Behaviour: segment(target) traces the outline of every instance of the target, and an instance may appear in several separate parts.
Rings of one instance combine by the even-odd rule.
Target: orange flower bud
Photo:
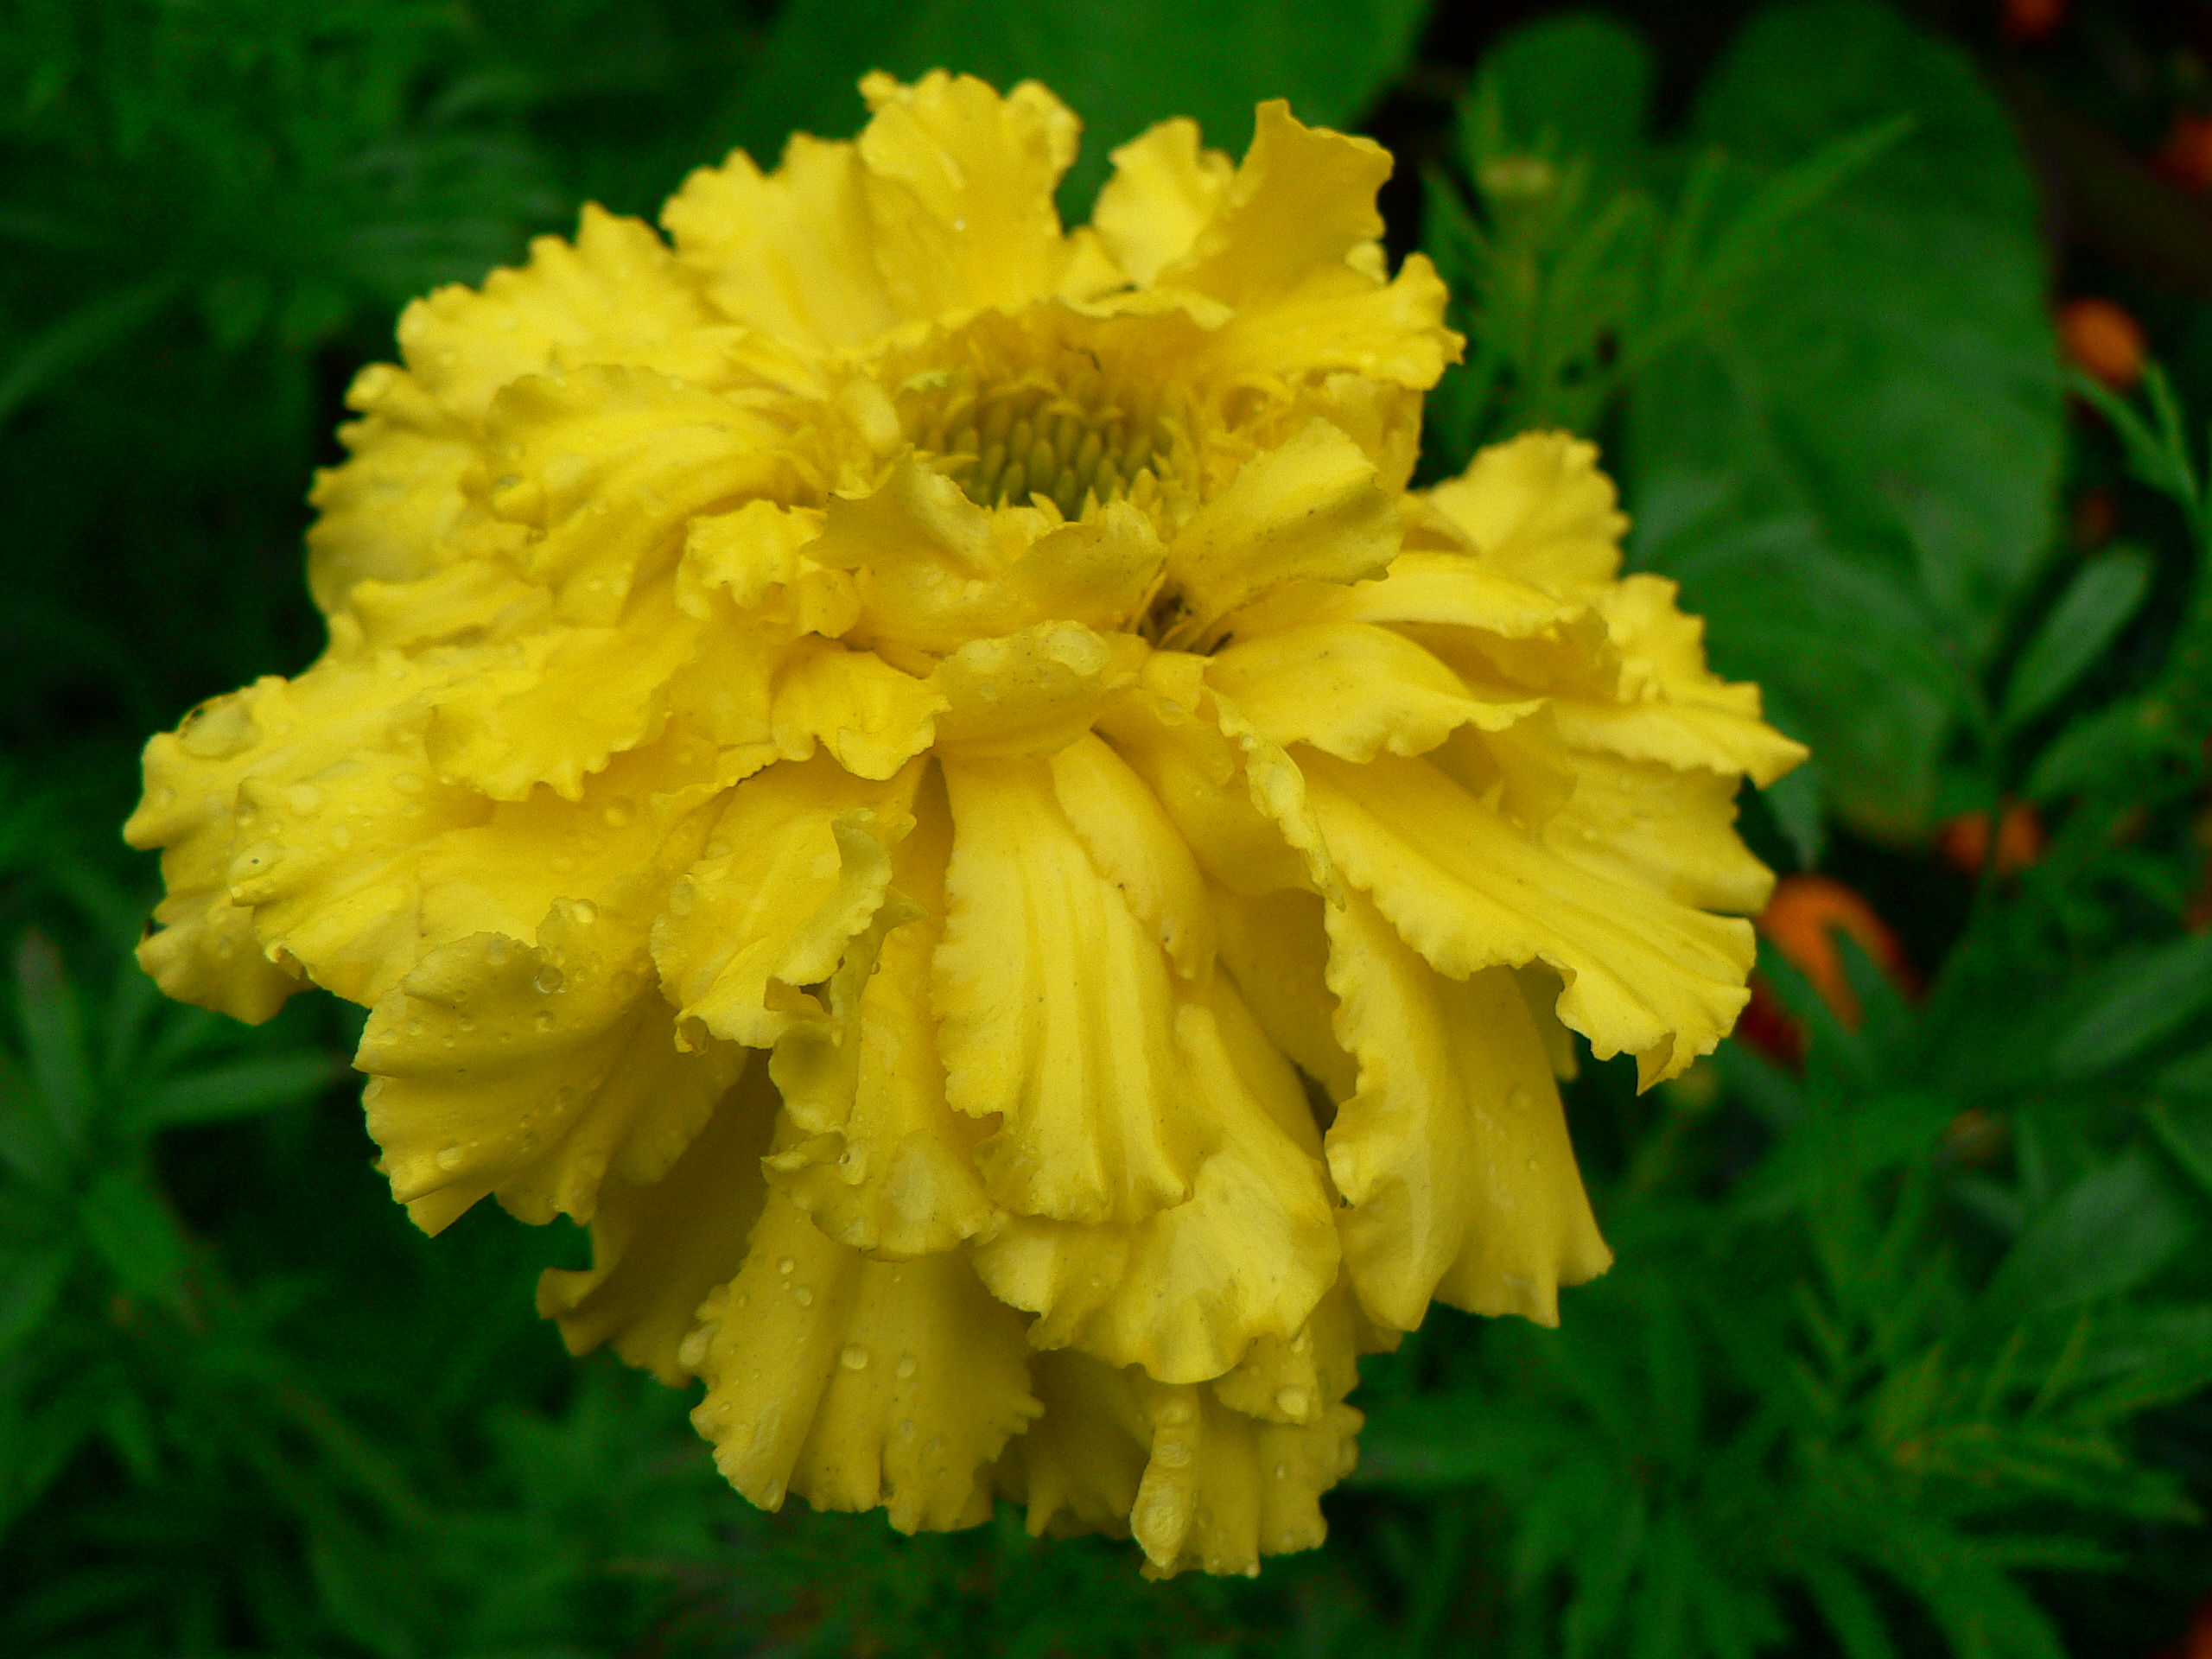
[[[2057,322],[2062,346],[2066,356],[2081,368],[2116,390],[2129,391],[2139,378],[2147,347],[2143,331],[2130,314],[2112,301],[2094,297],[2080,297],[2066,302],[2059,309]]]
[[[2001,29],[2006,39],[2024,42],[2040,41],[2054,33],[2063,22],[2066,9],[2065,0],[2004,0]]]
[[[1812,983],[1829,1008],[1847,1027],[1856,1030],[1864,1014],[1850,983],[1834,935],[1838,930],[1850,938],[1902,987],[1910,983],[1910,972],[1896,936],[1862,897],[1842,883],[1821,875],[1802,874],[1783,878],[1755,925]]]
[[[2176,112],[2167,137],[2152,160],[2158,171],[2187,190],[2202,191],[2212,185],[2212,118],[2185,111]]]
[[[2040,861],[2047,841],[2038,812],[2030,802],[2014,802],[2005,805],[1996,826],[1994,854],[1996,874],[2012,875]],[[1944,861],[1964,874],[1977,875],[1987,866],[1991,856],[1991,815],[1980,810],[1959,815],[1945,823],[1938,831],[1936,846]]]

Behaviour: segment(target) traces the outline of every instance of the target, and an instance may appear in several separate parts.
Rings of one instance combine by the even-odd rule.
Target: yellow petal
[[[1511,972],[1491,968],[1464,980],[1446,980],[1406,945],[1373,903],[1358,894],[1327,918],[1331,940],[1330,984],[1340,1000],[1338,1039],[1359,1061],[1359,1091],[1342,1104],[1326,1138],[1330,1170],[1351,1207],[1340,1213],[1348,1273],[1368,1313],[1385,1325],[1415,1329],[1433,1295],[1474,1313],[1517,1313],[1545,1325],[1557,1324],[1556,1287],[1585,1281],[1610,1265],[1583,1192],[1548,1057]]]
[[[1188,653],[1162,652],[1147,658],[1141,682],[1102,709],[1096,728],[1158,798],[1209,878],[1235,892],[1259,894],[1294,886],[1332,892],[1335,878],[1297,766],[1205,683],[1205,659]]]
[[[479,291],[454,283],[409,305],[398,324],[398,340],[409,368],[441,405],[465,422],[480,423],[496,391],[521,377],[558,367],[624,364],[709,384],[727,374],[724,336],[692,283],[648,225],[587,204],[574,243],[552,235],[534,239],[526,267],[493,270]]]
[[[741,1271],[700,1308],[701,1324],[686,1345],[709,1389],[692,1421],[714,1442],[721,1471],[747,1498],[772,1511],[795,1493],[819,1510],[863,1510],[882,1505],[900,1531],[941,1530],[977,1524],[990,1516],[989,1464],[1040,1409],[1028,1391],[1027,1357],[1020,1318],[987,1295],[958,1253],[897,1263],[874,1262],[827,1237],[779,1194],[772,1194]]]
[[[1234,979],[1242,998],[1268,1039],[1335,1102],[1349,1097],[1356,1087],[1354,1062],[1333,1039],[1336,1001],[1325,982],[1327,940],[1323,920],[1324,900],[1311,893],[1288,888],[1253,899],[1216,887],[1211,890],[1222,963]]]
[[[593,1267],[585,1270],[547,1269],[540,1277],[537,1302],[539,1314],[556,1320],[569,1351],[580,1356],[609,1342],[623,1359],[678,1386],[698,1369],[698,1356],[683,1357],[703,1299],[740,1270],[766,1196],[759,1163],[768,1145],[777,1101],[765,1065],[755,1060],[716,1105],[706,1125],[658,1181],[638,1186],[612,1175],[603,1182],[591,1228]]]
[[[1398,551],[1399,522],[1395,503],[1377,485],[1375,466],[1352,440],[1326,421],[1314,420],[1289,442],[1246,461],[1227,489],[1201,509],[1179,533],[1168,550],[1167,570],[1184,614],[1165,636],[1170,645],[1206,641],[1218,620],[1270,588],[1300,577],[1346,582],[1382,574]]]
[[[1287,1424],[1317,1425],[1356,1388],[1363,1321],[1348,1281],[1341,1277],[1317,1303],[1305,1324],[1291,1337],[1268,1335],[1257,1340],[1238,1365],[1212,1382],[1212,1391],[1221,1404],[1253,1419]]]
[[[1375,206],[1375,195],[1393,168],[1389,154],[1371,140],[1305,126],[1290,114],[1287,103],[1277,99],[1258,105],[1252,143],[1211,217],[1185,256],[1159,273],[1159,285],[1191,288],[1240,308],[1256,308],[1287,296],[1314,274],[1338,270],[1355,251],[1380,238],[1384,225]]]
[[[1596,446],[1560,432],[1529,433],[1479,452],[1463,475],[1436,488],[1431,502],[1473,540],[1484,565],[1503,575],[1562,596],[1588,595],[1613,580],[1620,565],[1619,541],[1627,526],[1612,481],[1598,467]]]
[[[1418,550],[1400,553],[1382,579],[1344,585],[1302,583],[1246,609],[1233,620],[1237,639],[1302,622],[1351,621],[1386,624],[1424,624],[1469,628],[1512,639],[1541,636],[1586,613],[1580,601],[1563,601],[1547,592],[1491,569],[1477,557],[1452,552]]]
[[[542,631],[552,619],[552,595],[523,579],[516,568],[505,558],[488,557],[464,559],[407,582],[388,582],[374,576],[361,577],[348,591],[345,616],[358,627],[358,637],[342,624],[333,631],[332,654],[350,657],[366,652],[395,651],[450,661],[471,646],[505,645]]]
[[[1644,885],[1589,868],[1520,832],[1424,760],[1380,760],[1363,768],[1313,754],[1304,767],[1331,849],[1349,880],[1369,892],[1407,941],[1443,974],[1459,979],[1484,968],[1544,961],[1567,981],[1558,1011],[1567,1025],[1588,1037],[1599,1058],[1624,1051],[1637,1054],[1643,1085],[1677,1074],[1718,1044],[1748,998],[1743,986],[1755,954],[1749,923],[1698,912]]]
[[[683,1020],[698,1020],[716,1037],[766,1047],[796,1023],[828,1018],[810,988],[828,980],[885,901],[891,872],[888,848],[908,831],[918,766],[884,783],[855,779],[823,755],[809,761],[779,763],[739,785],[710,835],[703,857],[675,885],[652,933],[652,954]]]
[[[1211,658],[1206,677],[1271,741],[1281,747],[1305,742],[1344,760],[1363,763],[1384,750],[1401,756],[1427,753],[1465,723],[1500,731],[1537,708],[1536,702],[1500,702],[1476,698],[1455,673],[1421,646],[1387,628],[1357,621],[1319,621],[1259,635],[1231,645]]]
[[[973,1117],[1002,1114],[1002,1124],[977,1150],[987,1188],[1000,1204],[1024,1214],[1090,1221],[1134,1220],[1187,1198],[1199,1150],[1185,1122],[1169,967],[1160,947],[1112,884],[1101,877],[1058,803],[1049,767],[1039,761],[946,760],[944,767],[956,830],[946,887],[949,921],[936,961],[934,993],[950,1104]]]
[[[1075,156],[1081,124],[1068,109],[1035,81],[1025,81],[1004,96],[978,79],[936,71],[907,86],[879,72],[861,83],[874,116],[856,143],[866,168],[877,261],[893,304],[907,316],[934,317],[982,306],[1014,307],[1054,292],[1071,257],[1053,201],[1058,181]]]
[[[1254,1029],[1227,1038],[1217,1024],[1250,1027],[1250,1017],[1219,981],[1211,1007],[1186,1003],[1177,1013],[1185,1081],[1181,1110],[1203,1122],[1213,1147],[1199,1166],[1190,1199],[1124,1228],[1014,1217],[976,1252],[976,1269],[996,1297],[1040,1315],[1029,1337],[1036,1347],[1076,1346],[1116,1366],[1135,1364],[1161,1381],[1193,1383],[1222,1376],[1264,1334],[1292,1338],[1337,1274],[1335,1217],[1302,1090],[1288,1066]]]
[[[1753,856],[1735,831],[1737,778],[1696,768],[1684,770],[1578,748],[1567,753],[1574,777],[1573,793],[1546,826],[1547,839],[1586,861],[1648,883],[1673,899],[1700,908],[1755,916],[1764,909],[1774,887],[1774,874]]]
[[[1116,1371],[1084,1354],[1065,1351],[1038,1355],[1032,1367],[1044,1414],[1007,1452],[1001,1477],[1007,1493],[1026,1503],[1030,1533],[1133,1532],[1147,1555],[1147,1576],[1161,1577],[1194,1567],[1217,1573],[1255,1574],[1262,1556],[1317,1547],[1326,1535],[1318,1498],[1355,1465],[1360,1413],[1338,1402],[1326,1405],[1312,1425],[1259,1421],[1228,1408],[1205,1386],[1159,1384],[1134,1371]]]
[[[1758,687],[1724,682],[1705,666],[1702,619],[1684,615],[1675,607],[1676,584],[1662,577],[1635,574],[1602,594],[1598,603],[1624,659],[1622,698],[1562,696],[1554,708],[1562,734],[1573,743],[1669,766],[1748,773],[1762,788],[1802,762],[1809,752],[1761,722]]]
[[[804,760],[813,755],[817,740],[844,769],[863,779],[884,780],[930,747],[948,700],[927,682],[900,672],[868,652],[854,652],[827,639],[802,639],[787,653],[776,678],[772,716],[776,744],[784,760]]]
[[[641,936],[601,926],[595,906],[561,901],[546,918],[534,946],[497,933],[479,934],[433,950],[372,1012],[354,1065],[372,1077],[363,1101],[395,1197],[434,1233],[488,1192],[527,1222],[546,1223],[557,1212],[589,1223],[603,1175],[642,1186],[661,1179],[743,1069],[745,1050],[721,1043],[689,1054],[677,1050],[672,1012],[657,991]]]
[[[368,410],[366,418],[340,429],[349,460],[318,473],[308,499],[318,516],[308,531],[309,588],[318,607],[327,615],[341,607],[354,583],[365,578],[405,582],[427,574],[441,562],[442,545],[467,518],[487,516],[464,494],[463,483],[482,462],[471,434],[434,409],[401,369],[378,364],[363,371],[348,396],[349,404]]]
[[[1136,679],[1149,648],[1133,633],[1101,634],[1073,622],[1045,622],[1002,638],[974,640],[960,647],[938,665],[929,683],[945,708],[937,724],[937,750],[945,757],[979,760],[1048,757],[1087,733],[1114,695]]]
[[[1109,503],[1096,518],[1065,524],[1042,535],[1008,569],[1005,582],[1031,616],[1077,622],[1103,632],[1111,632],[1140,610],[1156,589],[1166,553],[1150,519],[1122,500]]]
[[[991,516],[966,498],[955,482],[907,454],[894,463],[880,487],[865,494],[831,498],[821,538],[807,550],[811,557],[827,569],[855,572],[862,610],[852,634],[855,642],[882,649],[898,644],[932,656],[950,652],[981,635],[1008,633],[1034,620],[1017,593],[998,580],[1007,562],[997,541]]]
[[[916,803],[917,828],[893,851],[893,888],[870,930],[880,948],[852,950],[828,985],[829,1020],[794,1026],[777,1041],[772,1071],[785,1102],[785,1126],[768,1164],[771,1177],[830,1237],[874,1255],[893,1260],[948,1250],[996,1225],[997,1216],[975,1170],[972,1149],[984,1127],[948,1107],[931,993],[931,968],[939,939],[951,825],[941,781],[932,777]]]
[[[745,152],[734,151],[720,168],[698,168],[663,209],[662,219],[685,266],[696,275],[716,308],[734,321],[815,352],[861,345],[888,331],[900,320],[874,259],[875,236],[861,157],[850,143],[828,143],[794,133],[776,173],[765,176]]]
[[[1201,148],[1198,124],[1185,117],[1159,123],[1110,153],[1114,173],[1100,192],[1091,219],[1116,263],[1140,286],[1150,284],[1161,270],[1182,258],[1219,208],[1235,169],[1226,154]]]
[[[824,515],[816,508],[786,508],[771,501],[755,499],[733,512],[695,518],[689,524],[677,583],[677,601],[686,613],[704,621],[718,618],[714,595],[718,592],[747,620],[793,637],[809,632],[832,638],[843,634],[859,617],[859,599],[848,572],[824,569],[804,551],[822,536]]]
[[[615,623],[633,586],[675,563],[687,519],[704,510],[754,497],[787,497],[798,485],[776,425],[735,402],[649,370],[594,365],[557,375],[527,376],[505,387],[494,400],[486,422],[494,510],[502,519],[540,533],[521,552],[525,574],[556,590],[562,616],[580,625],[605,626]]]
[[[1186,980],[1202,980],[1211,967],[1214,946],[1212,912],[1204,879],[1185,841],[1145,783],[1100,738],[1086,733],[1049,758],[1055,797],[1100,875],[1119,889],[1139,920],[1151,929],[1179,973]]]
[[[542,784],[569,801],[581,798],[585,778],[620,752],[650,742],[659,734],[670,710],[665,689],[696,652],[700,629],[674,607],[672,585],[664,581],[638,595],[631,614],[620,627],[550,626],[498,651],[479,649],[476,665],[442,695],[428,733],[428,753],[442,781],[465,785],[495,800],[519,801]]]
[[[417,693],[435,691],[443,676],[386,653],[346,661],[332,655],[293,682],[262,681],[233,711],[255,732],[251,741],[232,754],[192,756],[194,747],[208,747],[207,728],[187,731],[172,749],[161,740],[149,748],[149,804],[175,786],[177,807],[197,804],[196,832],[178,845],[168,823],[134,818],[134,830],[153,844],[170,843],[181,864],[206,869],[223,859],[220,879],[234,905],[251,910],[264,950],[273,959],[297,961],[314,981],[354,1001],[371,1002],[411,967],[420,951],[423,865],[442,834],[482,821],[490,807],[473,793],[441,785],[430,774],[422,741],[427,715]],[[172,892],[194,884],[171,877]]]

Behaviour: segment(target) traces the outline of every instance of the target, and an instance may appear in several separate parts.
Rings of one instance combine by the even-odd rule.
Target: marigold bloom
[[[1756,690],[1717,680],[1668,582],[1618,575],[1621,518],[1590,446],[1555,434],[1517,439],[1430,495],[1408,493],[1425,390],[1459,348],[1425,259],[1387,274],[1373,203],[1388,155],[1265,105],[1241,167],[1171,120],[1120,149],[1090,226],[1065,233],[1052,206],[1077,123],[1047,92],[938,75],[863,85],[874,116],[855,143],[795,137],[773,175],[739,155],[690,179],[652,229],[588,208],[575,241],[410,308],[398,329],[404,363],[362,373],[346,461],[317,483],[309,576],[331,642],[313,668],[215,701],[152,743],[132,842],[162,849],[168,891],[142,958],[170,994],[256,1020],[310,982],[372,1009],[357,1061],[394,1195],[432,1232],[488,1194],[523,1219],[588,1224],[594,1267],[545,1274],[539,1301],[568,1340],[707,1388],[694,1418],[747,1497],[887,1511],[902,1529],[969,1525],[1008,1496],[1036,1529],[1134,1531],[1154,1570],[1241,1570],[1322,1537],[1318,1499],[1353,1460],[1355,1359],[1418,1325],[1431,1300],[1553,1321],[1557,1289],[1605,1268],[1553,1082],[1573,1028],[1656,1081],[1712,1049],[1745,1003],[1751,928],[1770,880],[1732,833],[1738,778],[1772,779],[1801,753],[1759,721]]]

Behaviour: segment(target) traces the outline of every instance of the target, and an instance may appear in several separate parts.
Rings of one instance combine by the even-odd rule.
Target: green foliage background
[[[1475,13],[1416,0],[7,0],[0,25],[0,1652],[28,1656],[1112,1655],[2144,1655],[2177,1637],[2212,1578],[2212,937],[2184,925],[2206,878],[2205,737],[2212,729],[2212,509],[2203,436],[2212,405],[2212,219],[2130,161],[2205,84],[2190,8],[2087,4],[2039,51],[2005,43],[1991,8],[1819,3]],[[320,645],[299,563],[309,469],[333,459],[338,393],[412,295],[511,260],[588,199],[648,213],[693,164],[858,124],[858,73],[943,66],[1053,85],[1090,124],[1063,207],[1082,217],[1112,143],[1173,112],[1238,149],[1262,96],[1392,143],[1394,251],[1425,245],[1452,282],[1471,352],[1433,400],[1428,474],[1517,429],[1565,423],[1603,442],[1636,519],[1631,560],[1679,578],[1725,671],[1755,678],[1818,761],[1745,807],[1753,841],[1777,867],[1840,875],[1902,933],[1925,988],[1912,1001],[1847,948],[1866,1021],[1848,1031],[1785,961],[1762,969],[1808,1034],[1802,1067],[1738,1046],[1644,1098],[1619,1065],[1586,1065],[1569,1109],[1617,1269],[1567,1300],[1559,1331],[1438,1313],[1356,1396],[1371,1422],[1325,1551],[1274,1562],[1258,1583],[1141,1583],[1128,1546],[1031,1543],[1012,1516],[956,1537],[899,1540],[875,1516],[760,1516],[718,1481],[674,1394],[608,1363],[571,1363],[530,1312],[533,1277],[581,1242],[478,1211],[434,1243],[414,1235],[368,1166],[342,1009],[303,1001],[258,1031],[162,1002],[129,956],[156,877],[118,845],[141,741],[203,696],[307,663]],[[2131,402],[2063,378],[2048,314],[2056,283],[2126,297],[2173,367]],[[2018,875],[1959,876],[1928,849],[1939,821],[2015,798],[2039,804],[2051,846]],[[2134,169],[2110,200],[2030,172],[2016,118]],[[2119,535],[2082,536],[2063,508],[2088,493],[2114,505]]]

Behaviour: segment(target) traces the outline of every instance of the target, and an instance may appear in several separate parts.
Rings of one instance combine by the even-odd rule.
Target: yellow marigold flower
[[[1267,105],[1240,167],[1171,120],[1120,149],[1091,226],[1065,233],[1052,204],[1078,129],[1050,93],[937,75],[864,83],[874,118],[855,143],[795,138],[772,175],[741,155],[689,179],[653,230],[588,207],[575,241],[540,240],[528,265],[414,304],[399,323],[403,359],[359,378],[347,461],[317,482],[309,575],[331,643],[308,671],[213,701],[149,746],[133,844],[162,848],[168,892],[141,959],[170,995],[257,1020],[309,982],[371,1008],[357,1062],[394,1195],[432,1232],[488,1194],[524,1220],[588,1223],[594,1266],[545,1274],[539,1301],[569,1340],[707,1388],[694,1418],[747,1497],[887,1511],[902,1529],[969,1525],[1005,1495],[1041,1529],[1133,1531],[1155,1570],[1242,1571],[1322,1537],[1318,1499],[1352,1464],[1356,1357],[1418,1326],[1430,1301],[1553,1322],[1557,1289],[1605,1268],[1554,1084],[1573,1030],[1660,1079],[1712,1049],[1745,1002],[1751,929],[1770,880],[1732,833],[1738,778],[1772,779],[1800,753],[1759,721],[1756,690],[1716,680],[1667,582],[1618,574],[1621,518],[1590,446],[1556,434],[1519,438],[1430,495],[1408,493],[1424,391],[1459,349],[1427,261],[1386,272],[1373,202],[1388,155]]]

